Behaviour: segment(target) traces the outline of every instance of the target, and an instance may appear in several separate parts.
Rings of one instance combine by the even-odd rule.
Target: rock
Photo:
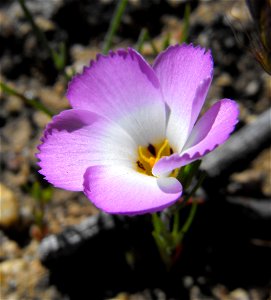
[[[243,195],[246,194],[249,196],[257,196],[257,194],[261,193],[260,197],[264,196],[271,198],[271,184],[270,186],[271,178],[271,166],[270,162],[271,158],[271,148],[269,147],[260,153],[252,162],[249,168],[241,172],[232,174],[231,179],[232,181],[229,186],[228,189],[230,193],[242,192]]]
[[[33,115],[33,119],[36,125],[40,128],[45,128],[45,127],[51,120],[51,118],[47,115],[40,111],[35,111]]]
[[[0,197],[0,205],[1,209],[0,220],[0,226],[7,227],[9,227],[17,222],[19,217],[19,208],[17,199],[14,193],[8,188],[2,184],[0,184],[0,192],[1,190]]]
[[[80,205],[77,203],[71,203],[73,204],[69,205],[68,209],[68,213],[70,216],[74,216],[77,217],[81,215],[82,214],[82,210]]]
[[[24,250],[24,256],[28,258],[29,260],[32,259],[32,260],[34,259],[38,259],[38,250],[39,244],[36,240],[32,240],[28,246],[27,244],[27,246]]]
[[[247,292],[244,290],[240,288],[236,289],[229,294],[229,299],[232,300],[249,300],[250,298]]]
[[[9,96],[7,101],[5,107],[7,111],[7,112],[12,113],[19,113],[23,108],[23,102],[17,97],[13,96]]]
[[[271,151],[271,147],[269,147],[269,148],[263,151],[262,152],[253,162],[252,165],[253,170],[255,170],[255,172],[260,171],[263,177],[262,190],[263,194],[268,197],[271,197]]]
[[[246,95],[247,96],[253,96],[257,94],[259,92],[260,88],[260,83],[259,81],[255,79],[255,80],[250,81],[247,85],[245,89]]]
[[[35,21],[39,28],[43,31],[48,31],[53,30],[55,29],[55,25],[52,21],[41,16],[37,16],[35,19]]]
[[[264,175],[262,171],[261,173],[261,170],[248,169],[241,172],[232,174],[230,178],[232,182],[230,184],[228,188],[228,191],[233,194],[240,193],[243,195],[253,196],[257,196],[257,195],[261,189],[264,179]]]
[[[91,49],[78,44],[75,44],[72,48],[71,46],[70,54],[71,52],[72,59],[74,62],[72,66],[72,68],[76,73],[80,72],[81,73],[83,69],[84,66],[89,66],[89,64],[91,60],[95,60],[96,58],[97,53],[99,53],[99,49]]]
[[[57,90],[47,87],[43,87],[45,88],[40,89],[38,95],[38,96],[45,105],[45,106],[49,108],[53,108],[55,110],[61,110],[69,108],[69,104],[67,99],[64,97],[62,93],[60,95],[59,91],[58,93],[59,87],[57,87]]]
[[[46,1],[26,0],[25,3],[33,15],[41,15],[45,18],[52,18],[52,17],[58,10],[63,4],[64,0],[56,0],[48,2]],[[19,4],[15,1],[16,2],[8,6],[7,7],[7,14],[16,18],[22,18],[23,16],[23,12]]]
[[[28,156],[29,158],[28,149],[24,147],[24,150],[20,152],[18,151],[14,151],[14,149],[11,145],[7,143],[3,143],[4,147],[3,152],[4,171],[3,174],[3,183],[7,183],[9,185],[15,186],[22,185],[26,184],[28,179],[29,179],[30,170],[30,166],[28,162]]]
[[[9,260],[3,261],[5,262],[0,263],[0,281],[3,289],[5,290],[5,286],[7,288],[10,286],[16,287],[17,285],[16,277],[21,273],[25,273],[24,272],[27,266],[27,264],[25,260],[21,258],[16,258],[18,259]]]
[[[21,250],[16,242],[8,239],[7,237],[5,240],[0,242],[1,247],[0,248],[0,260],[13,259],[18,258],[20,257],[22,253]]]
[[[129,295],[126,293],[120,293],[113,298],[109,299],[110,300],[127,300],[131,299]]]
[[[185,276],[183,279],[183,283],[184,287],[188,289],[192,287],[194,283],[194,279],[190,276]]]
[[[231,76],[227,73],[223,72],[225,73],[223,73],[217,78],[216,83],[217,85],[221,87],[228,86],[232,85],[233,81]]]
[[[107,232],[114,229],[116,225],[116,221],[111,215],[103,214],[99,214],[94,216],[89,217],[79,224],[65,228],[65,230],[58,235],[50,235],[43,239],[40,245],[39,250],[40,259],[46,264],[48,261],[50,264],[50,260],[54,261],[56,257],[60,257],[64,254],[67,255],[75,252],[78,248],[83,243],[88,240],[94,238],[101,232]]]
[[[209,26],[207,25],[214,22],[220,16],[224,15],[224,14],[229,12],[232,6],[232,1],[224,1],[223,5],[223,9],[221,9],[221,3],[220,1],[209,3],[209,1],[207,1],[200,3],[202,4],[198,6],[193,14],[191,14],[190,21],[193,24],[201,24],[205,26]]]
[[[3,131],[3,136],[10,142],[10,146],[11,146],[14,152],[20,152],[24,149],[23,148],[27,146],[32,132],[32,129],[28,120],[27,119],[22,117],[23,118],[17,118],[9,122],[5,127]]]
[[[227,201],[232,204],[237,206],[241,206],[242,207],[242,211],[245,215],[246,213],[247,218],[251,218],[250,223],[251,225],[252,223],[252,219],[257,219],[269,221],[271,216],[271,199],[260,199],[244,197],[227,197]]]
[[[27,294],[29,296],[34,292],[34,288],[43,280],[43,278],[47,276],[47,272],[42,266],[38,260],[29,260],[22,258],[15,259],[9,260],[0,263],[0,275],[1,293],[2,299],[9,299],[8,297],[15,289],[17,298],[11,298],[14,299],[26,299],[22,296]]]

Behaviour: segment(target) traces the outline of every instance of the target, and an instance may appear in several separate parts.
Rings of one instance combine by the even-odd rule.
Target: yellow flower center
[[[162,157],[171,155],[173,152],[172,148],[171,148],[167,139],[166,139],[161,143],[159,143],[154,145],[150,144],[146,147],[139,146],[138,151],[138,159],[136,162],[136,169],[137,171],[147,175],[152,176],[152,169],[155,163]]]

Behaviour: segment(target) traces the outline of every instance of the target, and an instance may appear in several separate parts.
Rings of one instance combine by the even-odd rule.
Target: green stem
[[[177,176],[178,181],[179,180],[182,185],[184,190],[187,190],[191,184],[193,178],[198,171],[201,163],[201,160],[199,160],[192,162],[192,163],[181,168]]]
[[[174,214],[172,234],[174,238],[178,235],[179,229],[179,210],[176,210]]]
[[[107,33],[105,39],[103,49],[103,54],[107,54],[111,47],[113,38],[120,24],[122,16],[125,10],[128,0],[120,0],[117,6],[112,19]]]
[[[26,97],[22,94],[17,91],[11,87],[2,82],[0,82],[0,86],[3,91],[10,95],[11,95],[15,96],[19,98],[25,103],[35,108],[36,109],[41,111],[48,115],[48,116],[52,117],[54,114],[49,110],[41,103],[38,100],[34,99],[30,99]]]
[[[51,48],[45,35],[41,29],[39,28],[31,14],[25,3],[25,0],[18,0],[21,7],[25,15],[25,16],[31,25],[34,33],[35,34],[37,39],[46,50],[51,58],[54,64],[55,68],[59,71],[63,71],[65,67],[66,60],[67,56],[66,49],[66,45],[63,43],[61,43],[59,49],[55,50]],[[64,75],[67,80],[67,81],[69,80],[68,75],[68,74],[64,71]]]
[[[206,175],[205,173],[202,173],[197,183],[188,195],[184,198],[183,202],[179,205],[174,213],[173,218],[173,222],[172,235],[175,240],[176,237],[178,241],[179,239],[179,235],[183,236],[188,229],[187,227],[190,223],[189,227],[191,225],[194,215],[193,215],[191,221],[190,218],[191,218],[190,214],[185,224],[181,230],[182,231],[179,231],[180,221],[180,210],[185,206],[188,201],[195,193],[201,185]],[[194,206],[195,202],[193,202],[191,212],[194,213]],[[182,229],[186,229],[187,228],[185,231]],[[180,242],[179,240],[178,243]]]
[[[52,58],[53,54],[52,50],[50,47],[46,38],[44,34],[37,25],[34,20],[30,12],[25,4],[25,1],[23,0],[19,0],[19,3],[26,17],[31,25],[36,36],[38,40],[50,55]]]
[[[144,42],[146,41],[148,36],[148,32],[146,28],[142,28],[142,29],[138,38],[138,40],[136,44],[136,47],[135,47],[138,52],[141,52]]]
[[[181,243],[186,233],[191,226],[195,216],[197,208],[197,204],[194,200],[188,216],[180,230],[180,209],[184,207],[189,199],[192,197],[201,185],[206,175],[204,172],[200,172],[199,178],[197,182],[187,196],[185,196],[183,201],[180,205],[179,203],[174,206],[173,209],[168,209],[169,218],[165,221],[164,219],[160,218],[158,214],[152,214],[153,228],[154,226],[153,236],[159,250],[161,258],[169,270],[178,257],[180,253],[179,251]],[[200,161],[192,163],[180,173],[180,177],[183,181],[188,188],[191,183],[193,176],[195,176],[200,166]],[[173,217],[172,229],[170,229],[170,217]]]
[[[184,235],[187,231],[191,224],[193,220],[196,208],[194,208],[195,202],[194,200],[192,206],[192,207],[188,218],[185,224],[182,228],[183,229],[179,230],[179,213],[181,209],[185,206],[188,201],[195,193],[202,184],[206,176],[207,175],[203,172],[202,172],[199,179],[197,183],[190,192],[184,199],[182,203],[178,207],[177,205],[176,210],[174,213],[173,225],[172,234],[173,238],[177,240],[177,241],[176,245],[180,243]],[[191,215],[192,212],[192,217]]]
[[[184,208],[187,203],[189,200],[195,193],[202,184],[206,176],[206,173],[205,172],[201,172],[199,179],[197,183],[193,188],[188,195],[185,196],[182,202],[178,207],[177,205],[177,211],[179,211]]]
[[[143,44],[145,41],[149,41],[151,47],[154,54],[157,55],[159,53],[156,47],[151,38],[147,28],[143,28],[140,33],[137,44],[136,49],[140,52],[142,49]]]
[[[178,239],[178,243],[176,244],[180,244],[184,236],[187,232],[191,226],[193,221],[196,214],[197,208],[197,203],[194,201],[193,201],[191,209],[189,213],[189,215],[185,223],[181,229],[179,233]]]
[[[189,25],[189,21],[191,10],[190,2],[189,4],[188,2],[185,7],[184,18],[184,22],[183,26],[182,33],[181,37],[180,42],[181,43],[187,42],[188,36]]]
[[[149,40],[151,47],[155,55],[159,55],[157,54],[159,53],[154,43],[153,42],[152,38],[151,38],[148,30],[146,30],[146,39]]]
[[[171,267],[172,263],[171,256],[171,252],[168,246],[168,241],[160,234],[154,231],[153,230],[152,234],[156,244],[161,258],[168,271]]]
[[[163,41],[162,50],[164,50],[169,47],[170,43],[170,33],[169,31],[166,35],[165,39]]]
[[[156,47],[149,35],[148,36],[150,43],[152,49],[154,53],[154,55],[158,55],[159,52]]]

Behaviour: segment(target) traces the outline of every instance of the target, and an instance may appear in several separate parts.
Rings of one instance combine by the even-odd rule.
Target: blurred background
[[[270,59],[270,48],[260,46],[261,28],[271,32],[271,26],[259,27],[257,23],[259,12],[266,13],[271,23],[270,1],[251,1],[255,14],[253,20],[245,0],[133,0],[123,1],[101,0],[0,0],[0,65],[1,71],[0,118],[1,134],[0,255],[0,300],[65,299],[143,299],[212,299],[253,300],[270,299],[271,269],[271,177],[270,116],[265,115],[271,104]],[[54,114],[69,108],[65,93],[69,79],[96,57],[97,53],[119,48],[134,47],[151,63],[159,52],[168,46],[184,42],[196,44],[211,49],[214,59],[214,78],[209,92],[205,109],[219,99],[230,98],[238,102],[240,109],[240,121],[234,134],[239,137],[231,142],[231,152],[222,149],[218,154],[222,161],[216,163],[216,153],[202,164],[209,175],[197,195],[199,206],[195,220],[182,245],[180,257],[174,269],[169,274],[164,270],[152,238],[147,216],[128,218],[113,217],[100,214],[84,195],[53,188],[39,174],[35,155],[44,128]],[[116,21],[115,32],[109,30],[112,20]],[[119,19],[114,19],[114,13],[119,4]],[[187,212],[185,208],[181,215],[186,218]]]

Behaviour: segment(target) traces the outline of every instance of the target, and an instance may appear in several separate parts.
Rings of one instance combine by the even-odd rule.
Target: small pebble
[[[7,227],[5,228],[9,227],[17,222],[19,217],[19,207],[17,199],[15,195],[12,190],[11,190],[4,185],[0,183],[0,205],[1,209],[0,214],[0,226]]]

